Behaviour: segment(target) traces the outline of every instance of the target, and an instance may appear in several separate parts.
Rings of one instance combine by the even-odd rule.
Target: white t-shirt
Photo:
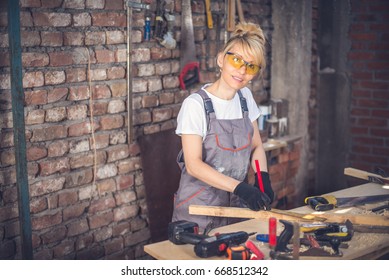
[[[190,94],[184,101],[179,112],[177,119],[176,135],[189,134],[195,134],[205,138],[207,130],[207,124],[203,99],[199,94]],[[213,106],[215,113],[217,119],[235,119],[242,118],[242,111],[238,94],[237,92],[232,100],[225,100],[217,97],[207,92],[206,87],[209,85],[204,85],[202,89],[205,91],[212,101]],[[241,89],[241,93],[246,99],[249,115],[251,122],[255,121],[260,115],[260,111],[255,101],[249,88],[246,87]]]

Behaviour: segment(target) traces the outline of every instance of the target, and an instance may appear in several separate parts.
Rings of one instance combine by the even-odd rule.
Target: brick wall
[[[22,62],[23,60],[28,171],[34,259],[137,259],[144,258],[143,245],[149,242],[149,235],[145,190],[139,147],[136,141],[127,143],[126,24],[126,12],[123,0],[21,0]],[[135,136],[154,133],[175,127],[175,120],[182,101],[189,93],[179,89],[178,75],[179,69],[179,47],[173,50],[162,47],[154,40],[143,42],[143,31],[145,12],[134,11],[131,30],[133,69],[133,110]],[[0,233],[0,259],[21,259],[19,231],[11,105],[7,21],[7,14],[4,0],[0,6]],[[213,56],[216,52],[217,40],[223,38],[223,29],[218,39],[215,32],[206,29],[204,1],[192,1],[193,17],[198,55],[201,60],[201,82],[214,81],[216,71]],[[248,0],[243,2],[246,19],[260,23],[271,41],[270,0]],[[268,70],[263,79],[254,80],[251,86],[258,103],[269,98],[270,75]],[[181,8],[180,1],[167,1],[167,7],[176,15],[175,38],[179,39],[180,15]],[[223,26],[224,0],[212,1],[212,10],[220,16]],[[151,3],[156,1],[141,1]]]
[[[349,34],[352,45],[348,56],[352,77],[351,128],[351,141],[349,162],[351,166],[373,172],[376,166],[382,167],[385,171],[389,173],[389,55],[388,51],[389,47],[389,1],[381,0],[376,1],[351,1],[351,7],[352,13]]]

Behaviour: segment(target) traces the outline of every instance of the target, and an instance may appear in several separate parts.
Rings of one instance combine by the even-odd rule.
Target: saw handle
[[[180,85],[181,89],[185,90],[190,86],[199,82],[200,81],[199,76],[200,76],[199,71],[199,62],[190,62],[185,65],[180,73],[179,78]]]
[[[313,197],[309,197],[305,198],[305,204],[307,204],[313,209],[317,211],[326,211],[334,209],[336,206],[336,198],[332,196],[311,196]]]

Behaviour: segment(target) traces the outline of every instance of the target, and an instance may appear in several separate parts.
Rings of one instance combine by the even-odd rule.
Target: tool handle
[[[319,196],[316,196],[312,197],[308,197],[305,199],[305,203],[307,204],[313,209],[317,211],[326,211],[331,210],[335,208],[335,204],[330,202],[326,197]]]
[[[199,76],[200,78],[199,67],[199,62],[190,62],[185,65],[180,73],[179,78],[180,85],[181,89],[185,90],[190,86],[199,82],[200,81]]]
[[[284,229],[277,240],[277,244],[275,250],[277,252],[289,252],[290,250],[287,246],[289,242],[293,235],[294,231],[293,225],[291,222],[284,220],[279,220],[283,225],[284,223]]]

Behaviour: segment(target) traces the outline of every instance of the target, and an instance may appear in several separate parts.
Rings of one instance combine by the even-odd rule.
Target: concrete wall
[[[311,1],[306,1],[302,0],[298,1],[276,0],[272,2],[272,18],[274,30],[272,34],[271,98],[283,98],[289,100],[289,135],[302,136],[302,142],[299,171],[296,180],[296,190],[294,203],[298,205],[302,203],[301,192],[304,191],[308,177],[308,155],[309,147],[308,124],[308,101],[310,93],[311,73],[311,58],[312,6]]]

